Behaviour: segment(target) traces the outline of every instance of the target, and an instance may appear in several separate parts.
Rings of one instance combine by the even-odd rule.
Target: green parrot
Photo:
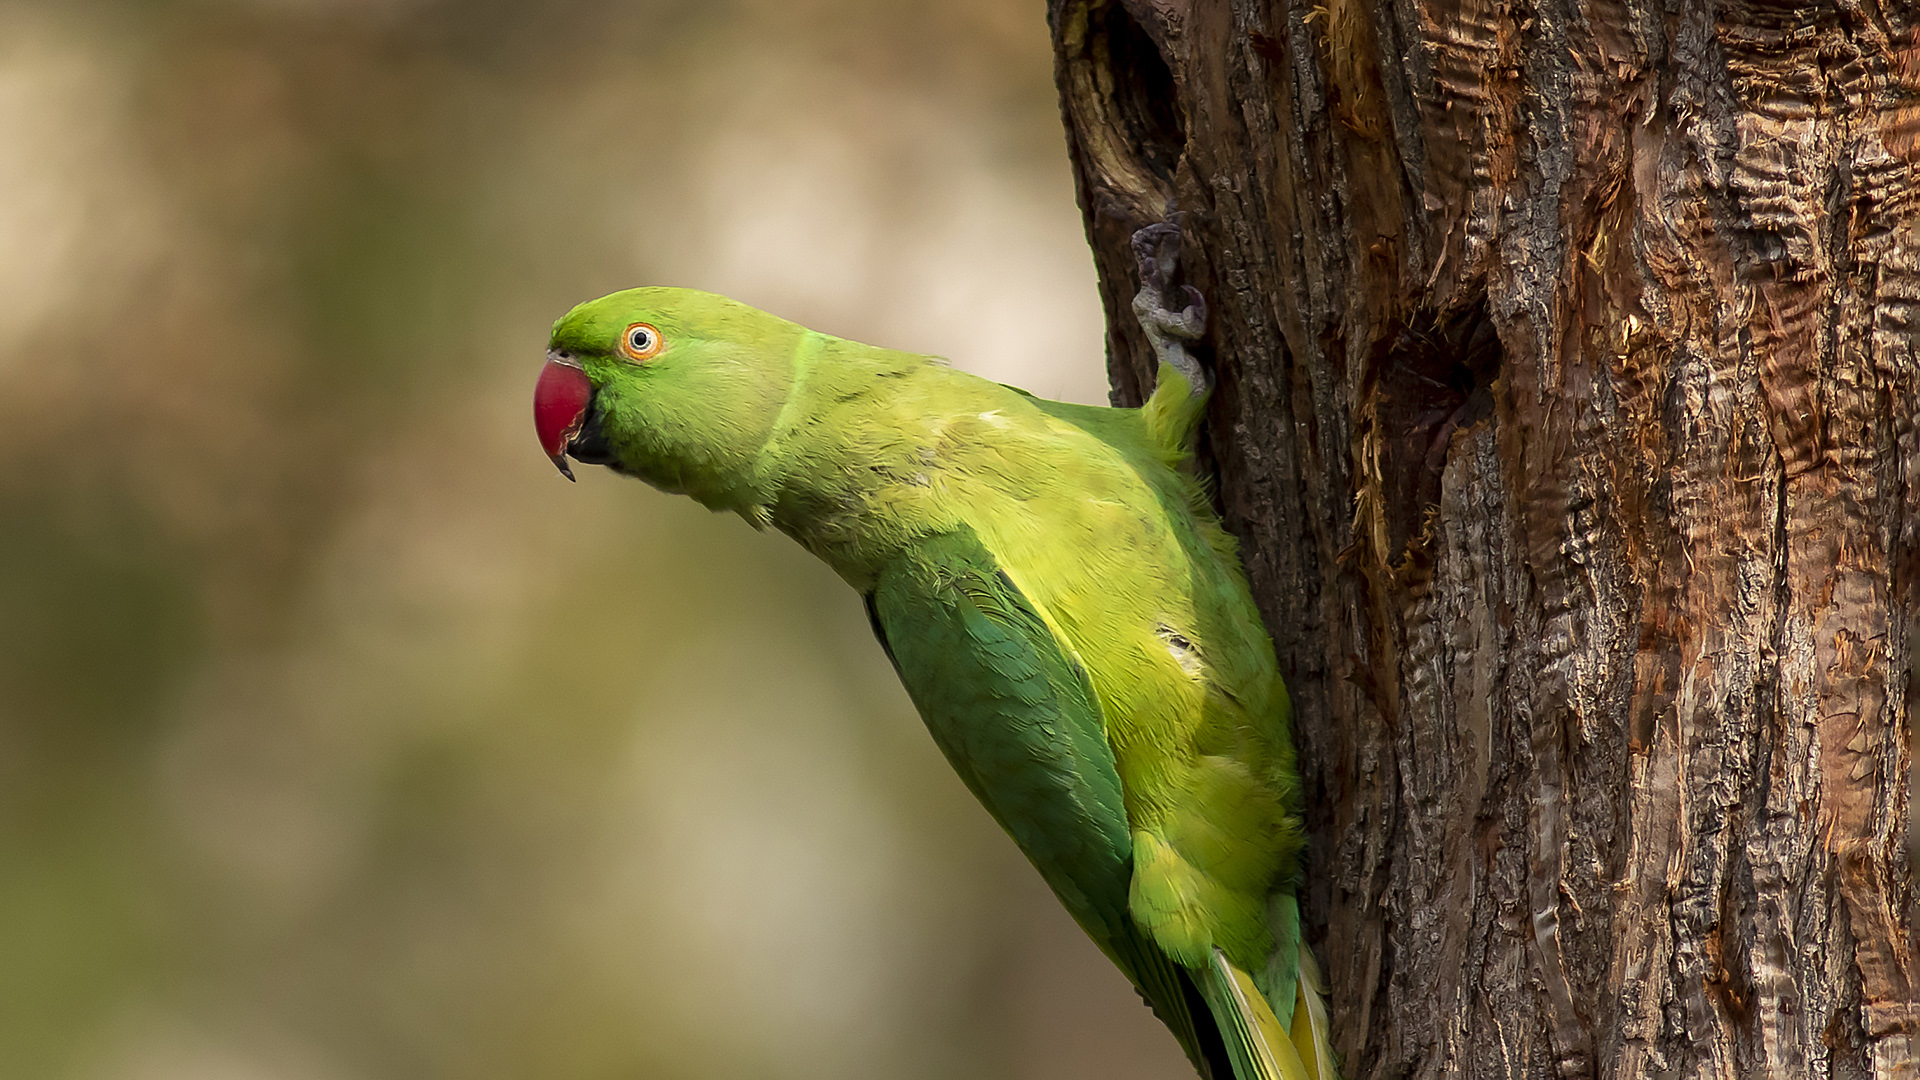
[[[1191,287],[1179,312],[1165,304],[1180,233],[1158,224],[1133,238],[1144,282],[1133,306],[1161,358],[1156,389],[1142,409],[1103,408],[1050,401],[952,369],[934,358],[832,338],[717,295],[674,288],[634,288],[580,305],[556,322],[535,395],[536,430],[548,455],[571,480],[568,460],[601,465],[790,535],[862,594],[875,632],[936,742],[964,782],[1025,853],[1076,920],[1167,1024],[1201,1075],[1218,1080],[1334,1080],[1322,985],[1302,936],[1297,894],[1303,838],[1288,696],[1230,539],[1185,465],[1208,392],[1204,373],[1181,343],[1200,334],[1205,306]]]

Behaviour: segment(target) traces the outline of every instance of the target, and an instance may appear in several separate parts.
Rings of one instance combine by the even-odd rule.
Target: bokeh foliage
[[[1043,393],[1099,401],[1101,321],[1061,146],[1041,9],[1025,0],[713,1],[50,0],[0,4],[0,1079],[1174,1076],[1178,1054],[938,759],[843,585],[787,542],[591,469],[567,486],[533,445],[527,400],[549,322],[575,301],[642,281],[710,287],[841,335],[932,352]]]

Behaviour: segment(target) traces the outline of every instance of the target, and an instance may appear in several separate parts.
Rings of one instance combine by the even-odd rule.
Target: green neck
[[[775,526],[815,553],[857,588],[866,589],[874,572],[916,531],[914,524],[927,502],[925,449],[933,442],[926,415],[910,405],[913,375],[930,369],[927,359],[809,332],[795,351],[791,390],[743,488],[754,500],[739,511],[757,527]]]

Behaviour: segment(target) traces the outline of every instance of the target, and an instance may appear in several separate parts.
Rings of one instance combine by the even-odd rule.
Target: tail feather
[[[1223,1036],[1236,1080],[1321,1080],[1318,1074],[1309,1071],[1298,1049],[1249,974],[1236,966],[1217,948],[1200,981],[1202,992]]]
[[[1325,987],[1316,963],[1309,949],[1302,943],[1298,950],[1298,968],[1296,1002],[1291,1022],[1290,1039],[1303,1063],[1309,1080],[1339,1080],[1333,1059],[1328,1018],[1324,999]]]

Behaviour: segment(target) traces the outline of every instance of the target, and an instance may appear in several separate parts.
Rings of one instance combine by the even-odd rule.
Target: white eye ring
[[[645,353],[651,350],[654,339],[654,334],[652,330],[646,327],[636,327],[629,332],[628,339],[629,350],[636,353]]]

